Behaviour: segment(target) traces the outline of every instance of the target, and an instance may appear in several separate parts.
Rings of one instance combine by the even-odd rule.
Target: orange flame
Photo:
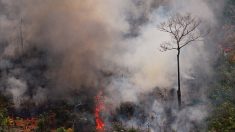
[[[101,97],[102,93],[99,94],[95,97],[96,101],[95,116],[96,127],[97,131],[103,131],[104,129],[105,124],[104,123],[100,115],[100,112],[104,109],[104,105],[102,101],[101,102]]]

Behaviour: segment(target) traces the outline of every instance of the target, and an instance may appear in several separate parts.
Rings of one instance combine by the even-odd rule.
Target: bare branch
[[[181,46],[180,46],[179,50],[180,49],[184,47],[190,43],[194,41],[203,41],[198,39],[202,37],[200,36],[196,36],[198,37],[194,37],[188,40]]]
[[[160,47],[161,49],[159,50],[163,52],[164,51],[171,50],[175,50],[173,49],[177,50],[177,48],[172,46],[174,45],[173,44],[169,42],[165,42],[161,44]]]
[[[172,37],[172,39],[176,42],[171,44],[164,42],[166,43],[161,44],[160,48],[164,50],[164,51],[168,50],[172,50],[175,49],[179,50],[190,43],[194,41],[199,41],[199,39],[207,35],[208,34],[202,35],[200,32],[197,28],[200,26],[201,22],[200,20],[193,17],[189,14],[183,15],[177,14],[173,16],[166,22],[160,24],[160,26],[158,26],[159,30],[165,32],[169,33]]]

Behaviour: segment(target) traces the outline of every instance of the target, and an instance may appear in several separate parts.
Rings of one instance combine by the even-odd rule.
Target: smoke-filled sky
[[[129,101],[138,102],[139,95],[149,92],[158,86],[161,89],[168,89],[176,88],[176,51],[160,52],[159,48],[161,43],[170,39],[169,35],[158,30],[157,25],[162,22],[167,20],[172,14],[178,13],[183,14],[190,13],[202,21],[201,29],[208,27],[212,28],[218,26],[219,22],[216,18],[221,14],[224,2],[217,0],[108,0],[0,0],[0,25],[1,55],[0,66],[2,71],[2,76],[1,80],[2,84],[1,91],[12,97],[16,105],[19,105],[19,99],[33,99],[36,103],[49,98],[66,98],[73,91],[79,89],[90,91],[104,90],[107,95],[107,101],[117,106],[121,102]],[[188,87],[187,81],[193,81],[200,83],[196,96],[204,98],[203,92],[206,88],[206,82],[201,82],[203,77],[209,77],[213,71],[210,66],[211,48],[216,47],[216,43],[206,41],[208,38],[204,41],[196,42],[182,50],[181,65],[183,84],[182,82],[183,99],[186,103],[189,96],[190,87]],[[39,58],[33,56],[29,61],[22,57],[22,63],[18,64],[14,59],[29,53],[34,53],[32,47],[43,50],[47,56]],[[28,70],[36,65],[46,64],[48,68],[44,71],[40,70]],[[200,106],[195,113],[199,113],[205,110],[204,106]],[[20,42],[20,33],[22,33],[23,43],[23,47]],[[192,107],[181,112],[191,111]],[[202,78],[199,73],[203,73]],[[190,116],[195,116],[189,112]],[[172,127],[177,127],[177,123]]]

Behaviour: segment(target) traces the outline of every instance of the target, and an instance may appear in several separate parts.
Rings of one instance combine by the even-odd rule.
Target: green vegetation
[[[66,132],[66,129],[63,127],[59,127],[61,128],[57,128],[56,131],[57,132]]]
[[[212,104],[211,104],[213,109],[210,111],[212,111],[210,116],[208,119],[208,128],[210,132],[230,132],[235,131],[235,77],[235,48],[234,50],[235,44],[234,42],[235,38],[235,29],[230,29],[229,33],[225,31],[224,36],[222,43],[226,44],[225,45],[225,48],[232,48],[231,51],[230,51],[225,54],[221,54],[221,55],[218,60],[217,65],[215,70],[217,71],[216,76],[218,80],[217,81],[214,86],[209,93],[209,97],[211,100]],[[234,18],[235,6],[235,1],[233,0],[229,0],[225,9],[224,14],[225,19],[224,20],[224,26],[233,27],[235,24]]]
[[[3,108],[0,108],[0,132],[4,132],[7,128],[7,126],[9,123],[7,112],[7,109]]]
[[[0,132],[3,132],[7,130],[7,125],[9,124],[9,120],[7,110],[9,104],[8,103],[9,101],[4,96],[0,94]]]
[[[37,130],[36,128],[36,132],[43,132],[41,131],[45,132],[49,132],[50,131],[49,126],[49,121],[48,116],[46,113],[42,114],[41,114],[39,118]]]
[[[235,68],[234,64],[229,63],[229,62],[230,61],[226,60],[226,57],[222,57],[220,61],[225,61],[219,65],[218,69],[218,73],[219,80],[211,91],[210,94],[210,100],[211,98],[213,108],[212,113],[209,119],[209,125],[208,127],[210,132],[227,132],[234,131],[235,129],[235,99],[234,95],[235,91]]]
[[[213,117],[210,122],[209,127],[210,131],[227,132],[235,131],[235,105],[229,102],[224,102],[224,103],[220,105],[214,110]]]

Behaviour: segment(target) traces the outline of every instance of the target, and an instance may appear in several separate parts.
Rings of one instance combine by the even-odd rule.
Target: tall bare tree
[[[160,45],[161,49],[161,51],[173,50],[177,50],[178,54],[177,55],[177,61],[178,81],[178,88],[177,93],[179,109],[181,106],[181,96],[180,77],[180,55],[181,49],[189,44],[194,41],[198,41],[201,40],[204,35],[202,37],[202,35],[198,29],[199,25],[200,27],[201,22],[200,20],[193,17],[189,14],[184,15],[176,14],[170,18],[165,22],[161,23],[158,27],[159,30],[164,32],[169,33],[172,39],[170,41],[166,41],[164,42]]]

